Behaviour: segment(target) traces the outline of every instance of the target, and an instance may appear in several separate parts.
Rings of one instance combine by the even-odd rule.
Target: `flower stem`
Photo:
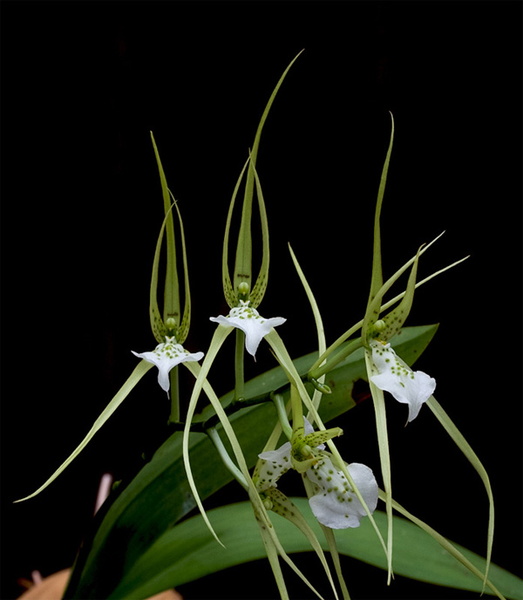
[[[361,338],[352,340],[341,350],[335,354],[332,358],[328,358],[323,365],[318,366],[310,370],[308,374],[308,379],[318,379],[323,375],[330,371],[342,361],[363,345]]]
[[[179,390],[179,382],[178,365],[171,370],[169,374],[170,378],[170,391],[171,409],[169,419],[169,423],[180,423],[180,413]]]
[[[236,338],[235,361],[235,392],[234,399],[237,400],[244,398],[244,354],[245,334],[240,329],[236,329]]]
[[[272,398],[277,410],[278,418],[283,431],[287,438],[290,440],[292,436],[292,428],[288,419],[287,412],[282,394],[275,393]]]
[[[206,433],[212,441],[220,456],[224,464],[238,482],[247,490],[249,490],[248,484],[240,470],[232,460],[225,447],[220,436],[214,427],[208,429]]]

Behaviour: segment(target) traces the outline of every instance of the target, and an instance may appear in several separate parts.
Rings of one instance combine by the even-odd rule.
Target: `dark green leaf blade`
[[[250,504],[246,502],[226,506],[209,511],[209,516],[226,548],[221,548],[212,537],[199,515],[189,519],[167,532],[144,554],[109,598],[116,600],[135,600],[148,597],[163,590],[179,586],[220,570],[264,557],[264,549]],[[394,561],[396,574],[433,584],[481,593],[482,580],[469,572],[439,545],[434,539],[410,522],[400,517],[394,517],[395,540]],[[364,519],[359,528],[336,531],[339,552],[386,570],[386,558],[368,519]],[[274,515],[273,523],[284,546],[289,552],[311,551],[309,543],[297,528],[281,517]],[[500,567],[491,565],[490,581],[510,600],[523,600],[523,581]],[[307,499],[293,497],[293,502],[308,519],[319,539],[322,540],[321,530],[309,509]],[[482,572],[486,560],[462,547],[456,546]],[[386,514],[377,510],[374,515],[381,531],[386,530]],[[323,541],[323,546],[326,550],[328,545]]]

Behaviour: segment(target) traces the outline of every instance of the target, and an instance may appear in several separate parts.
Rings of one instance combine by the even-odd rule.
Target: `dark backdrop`
[[[220,285],[221,243],[229,198],[267,98],[284,68],[301,49],[306,49],[283,85],[266,125],[258,163],[271,224],[272,274],[261,314],[289,317],[281,331],[295,356],[315,349],[312,322],[286,248],[290,240],[319,299],[330,341],[363,314],[369,282],[373,206],[389,131],[388,110],[394,113],[397,131],[383,216],[384,266],[388,276],[421,245],[446,229],[445,237],[422,259],[421,275],[469,254],[468,261],[419,291],[408,325],[441,322],[437,336],[419,365],[438,380],[437,396],[480,456],[491,476],[498,511],[494,561],[517,573],[521,567],[521,2],[2,2],[2,486],[2,599],[13,598],[22,590],[16,582],[38,568],[45,575],[70,565],[90,520],[98,479],[107,470],[127,481],[166,435],[167,404],[152,375],[141,384],[73,466],[39,498],[14,507],[11,502],[39,485],[76,445],[137,362],[129,351],[153,348],[147,315],[150,266],[162,214],[160,189],[148,131],[154,130],[171,186],[183,212],[188,237],[194,316],[188,346],[205,351],[214,327],[206,318],[226,311]],[[399,500],[450,538],[483,554],[488,506],[479,480],[426,410],[405,429],[405,408],[390,402],[395,492]],[[383,575],[347,559],[349,584],[356,598],[469,598],[467,594],[397,580],[389,591]],[[365,403],[344,419],[343,455],[371,465],[376,459],[371,407]],[[186,598],[242,598],[241,568],[182,588]],[[274,597],[275,588],[266,562],[254,566],[267,580],[259,598]],[[253,372],[273,364],[267,349],[262,346]],[[226,498],[239,497],[231,488]]]

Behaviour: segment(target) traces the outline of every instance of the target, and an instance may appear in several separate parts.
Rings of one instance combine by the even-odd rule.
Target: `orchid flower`
[[[189,330],[191,306],[186,252],[182,220],[178,205],[171,203],[172,196],[169,190],[154,137],[151,131],[151,139],[157,162],[161,184],[165,215],[157,242],[153,264],[150,291],[150,322],[153,335],[159,343],[153,352],[133,353],[142,360],[136,366],[130,375],[99,416],[83,439],[68,457],[38,489],[18,502],[34,497],[48,487],[78,456],[128,396],[147,372],[155,365],[159,368],[158,380],[161,387],[168,392],[170,387],[170,373],[175,366],[184,362],[199,361],[203,356],[202,352],[190,353],[184,349],[182,345],[186,338]],[[185,296],[183,318],[181,318],[179,287],[175,261],[174,225],[172,215],[173,206],[179,219],[183,257]],[[159,311],[156,294],[158,285],[158,275],[160,252],[165,230],[167,234],[167,266],[164,290],[164,309],[162,318]],[[171,399],[171,408],[170,421],[177,422],[179,415],[178,395],[174,392]]]
[[[282,317],[275,317],[266,319],[261,316],[256,309],[250,306],[250,301],[246,301],[240,300],[240,305],[231,309],[228,316],[209,317],[211,321],[227,326],[232,326],[241,330],[245,335],[245,348],[254,358],[261,340],[275,327],[285,323],[286,319]]]
[[[182,345],[177,343],[175,337],[166,336],[165,341],[156,346],[154,351],[139,353],[132,351],[134,355],[151,363],[158,368],[158,382],[162,389],[168,393],[170,386],[170,381],[169,374],[172,368],[184,362],[198,361],[205,356],[203,352],[190,353],[184,349]]]
[[[294,466],[299,472],[303,469],[296,463],[303,462],[305,466],[304,476],[312,483],[315,494],[309,498],[310,507],[317,520],[328,528],[340,529],[359,527],[361,517],[368,515],[342,471],[335,466],[332,455],[324,450],[324,443],[311,448],[306,442],[319,433],[324,438],[339,435],[339,428],[313,433],[311,424],[304,418],[306,434],[303,439],[303,444],[298,445],[287,442],[275,450],[263,452],[258,455],[261,460],[257,466],[254,478],[258,491],[263,495],[277,487],[277,482],[282,475]],[[359,462],[346,465],[349,473],[371,513],[376,509],[378,497],[378,485],[371,469]],[[308,460],[302,461],[296,460],[295,455],[299,453],[303,454],[299,446],[307,449]]]
[[[373,366],[378,374],[369,377],[373,384],[381,390],[389,392],[398,402],[407,404],[409,408],[408,422],[411,422],[418,415],[422,405],[432,396],[436,386],[436,380],[422,371],[413,371],[396,353],[389,344],[374,340],[370,342]]]

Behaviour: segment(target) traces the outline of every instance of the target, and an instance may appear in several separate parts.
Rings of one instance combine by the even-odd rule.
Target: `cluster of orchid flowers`
[[[375,215],[373,261],[369,299],[364,317],[327,348],[318,306],[292,249],[291,255],[308,297],[316,322],[318,338],[318,357],[305,377],[299,375],[276,328],[285,323],[284,317],[263,318],[258,311],[267,287],[270,255],[268,221],[256,161],[262,130],[273,101],[294,60],[284,72],[271,96],[261,119],[252,148],[234,189],[226,223],[222,260],[222,279],[225,298],[230,308],[229,315],[210,318],[217,326],[207,352],[191,352],[184,348],[191,320],[191,305],[184,231],[179,208],[169,189],[156,144],[151,134],[161,182],[165,213],[154,257],[150,294],[150,322],[157,344],[153,351],[132,353],[142,360],[78,447],[45,484],[25,499],[35,496],[54,480],[78,455],[144,375],[154,366],[158,368],[158,383],[171,399],[171,420],[183,426],[183,454],[187,477],[197,505],[210,530],[218,540],[201,502],[191,469],[189,438],[197,404],[202,391],[206,394],[221,425],[221,431],[215,425],[206,431],[226,465],[248,494],[281,597],[288,598],[280,558],[315,591],[282,546],[268,514],[272,511],[291,521],[306,535],[319,558],[337,598],[338,591],[320,543],[307,520],[278,486],[283,475],[292,469],[301,475],[312,513],[320,524],[327,540],[342,597],[349,598],[337,551],[334,530],[358,527],[362,518],[369,518],[387,557],[390,581],[392,574],[392,509],[403,510],[393,501],[384,391],[408,407],[408,422],[414,421],[424,404],[428,405],[466,454],[472,452],[434,398],[435,380],[422,371],[415,371],[395,353],[391,341],[401,329],[410,311],[416,287],[461,261],[456,262],[420,282],[416,281],[419,258],[431,244],[424,247],[388,280],[383,281],[381,259],[380,216],[393,140],[394,123],[380,183]],[[254,358],[262,340],[266,341],[287,377],[291,394],[287,403],[276,391],[272,396],[279,417],[253,470],[248,465],[225,408],[215,393],[209,380],[211,366],[226,339],[233,330],[236,334],[235,370],[235,400],[240,407],[244,396],[243,365],[245,351]],[[331,390],[324,382],[326,373],[356,350],[364,347],[367,376],[374,405],[384,491],[380,490],[372,468],[356,462],[346,463],[333,441],[344,432],[338,427],[326,429],[320,416],[321,398]],[[239,189],[244,181],[244,194],[233,276],[230,276],[228,251],[233,210]],[[262,257],[258,276],[253,284],[251,222],[255,196],[261,223]],[[179,365],[186,366],[195,378],[185,418],[181,420],[176,372]],[[184,307],[181,311],[173,215],[176,211],[178,217],[184,272]],[[167,251],[163,316],[158,307],[157,296],[159,261],[165,236]],[[379,499],[385,502],[388,521],[387,540],[383,538],[372,517]],[[384,297],[396,281],[410,269],[406,290],[385,303]],[[484,481],[492,505],[490,487],[479,463],[471,459]],[[490,560],[493,522],[491,511],[487,559]],[[224,433],[234,456],[228,453],[222,439]]]

